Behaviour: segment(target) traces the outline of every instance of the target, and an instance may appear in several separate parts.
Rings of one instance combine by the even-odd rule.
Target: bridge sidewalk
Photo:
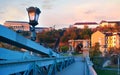
[[[76,62],[66,68],[62,71],[56,74],[57,75],[84,75],[85,71],[84,72],[85,68],[85,62],[83,62],[83,58],[81,57],[76,57],[75,62],[76,60]]]

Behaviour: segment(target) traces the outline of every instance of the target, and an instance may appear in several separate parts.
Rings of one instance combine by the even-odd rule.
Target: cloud
[[[20,5],[24,7],[29,5],[27,4],[29,3],[21,3]]]
[[[95,10],[87,10],[83,13],[86,14],[92,14],[96,12]]]
[[[8,7],[7,6],[6,11],[2,12],[4,14],[0,15],[0,17],[2,17],[0,20],[2,23],[2,24],[6,21],[19,21],[17,20],[25,21],[26,19],[27,18],[28,18],[24,11],[21,11],[19,8],[15,7]]]
[[[54,4],[54,1],[56,0],[42,0],[42,8],[47,9],[52,9]]]
[[[41,8],[46,9],[52,9],[52,5],[48,4],[45,4],[41,6],[43,7]]]
[[[3,14],[5,12],[1,11],[0,10],[0,14]]]

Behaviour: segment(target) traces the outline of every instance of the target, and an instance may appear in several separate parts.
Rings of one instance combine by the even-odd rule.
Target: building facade
[[[112,32],[110,36],[107,36],[107,47],[110,48],[120,48],[120,33],[116,32],[113,33]],[[110,33],[109,32],[109,34],[110,34]]]
[[[99,31],[96,31],[96,32],[92,34],[91,39],[91,46],[95,46],[95,43],[99,43],[100,45],[100,50],[102,53],[105,49],[109,50],[111,48],[120,48],[120,33],[118,32],[114,32],[110,33],[112,32],[107,32],[103,33]]]
[[[37,33],[45,31],[49,31],[53,29],[52,28],[46,27],[35,27],[35,30]]]
[[[30,26],[28,22],[18,21],[7,21],[4,23],[4,27],[5,26],[12,29],[16,31],[20,30],[23,31],[30,31]]]
[[[83,49],[87,49],[87,51],[90,47],[90,40],[70,40],[68,41],[69,45],[70,45],[74,48],[72,49],[76,49],[77,45],[81,43],[83,45]]]
[[[74,24],[70,27],[84,28],[86,26],[89,28],[97,28],[95,27],[99,26],[99,24],[95,22],[78,22]]]
[[[103,52],[104,51],[105,41],[105,37],[104,33],[100,32],[101,31],[97,31],[91,35],[91,45],[92,47],[95,46],[96,43],[99,43],[100,47],[100,51]]]
[[[120,21],[101,21],[100,24],[101,27],[107,26],[105,27],[111,27],[120,26]]]

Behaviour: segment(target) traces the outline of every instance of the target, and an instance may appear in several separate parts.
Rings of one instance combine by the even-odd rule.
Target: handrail
[[[31,40],[24,37],[18,34],[12,30],[9,29],[2,25],[0,25],[0,41],[10,44],[11,44],[18,47],[23,48],[30,51],[43,55],[54,56],[55,57],[59,57],[59,54],[53,51],[52,49],[43,47],[44,46],[40,45],[37,43],[33,41],[31,41]]]
[[[24,59],[19,60],[21,59],[11,60],[1,60],[0,63],[0,75],[6,75],[13,74],[19,72],[25,71],[26,72],[30,70],[31,69],[38,69],[39,70],[45,67],[47,68],[47,73],[51,71],[49,70],[50,69],[46,67],[50,66],[48,67],[52,66],[50,67],[54,66],[54,68],[55,69],[56,69],[57,72],[57,69],[61,70],[67,66],[68,66],[74,62],[73,57],[61,57],[59,58],[41,58],[37,59],[39,58],[35,59],[28,59],[24,60]],[[53,75],[51,73],[47,75]],[[34,68],[34,66],[37,67],[39,68]],[[56,70],[52,70],[51,72],[54,71],[55,71]],[[40,71],[43,72],[44,74],[44,71]],[[53,65],[57,65],[55,66]],[[25,75],[27,75],[26,73]],[[59,64],[60,63],[62,64]]]
[[[93,64],[90,60],[89,56],[86,56],[85,59],[88,70],[87,68],[88,72],[89,73],[85,75],[97,75],[97,74],[93,67],[92,68]]]
[[[53,51],[53,50],[49,48],[45,48],[44,46],[37,44],[37,43],[26,38],[7,28],[1,25],[0,26],[0,41],[3,42],[14,45],[15,46],[28,50],[28,51],[27,51],[25,52],[14,51],[4,48],[0,48],[0,75],[5,75],[16,74],[20,75],[18,74],[27,75],[31,74],[33,75],[37,75],[37,73],[40,73],[40,75],[56,75],[54,74],[58,71],[60,71],[74,62],[74,57],[67,57],[61,56],[57,53]],[[40,55],[44,55],[46,56],[47,54],[47,57],[43,57]],[[31,54],[30,53],[29,51],[30,51],[35,52]]]

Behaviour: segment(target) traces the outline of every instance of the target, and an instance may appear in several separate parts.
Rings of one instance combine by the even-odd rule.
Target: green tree
[[[99,43],[96,43],[94,47],[92,47],[92,48],[89,53],[90,53],[90,57],[93,63],[94,63],[94,67],[96,68],[101,67],[103,61],[102,58],[98,57],[101,55],[100,48],[99,50],[100,46]]]
[[[45,46],[47,46],[51,48],[53,48],[57,39],[60,35],[59,34],[60,30],[53,30],[51,31],[45,31],[37,33],[37,38],[39,43]]]
[[[100,46],[98,42],[94,44],[96,45],[95,46],[91,48],[90,53],[90,57],[93,58],[96,56],[100,56],[101,55],[100,48],[99,50]]]
[[[92,32],[90,28],[86,27],[81,31],[80,35],[82,39],[90,39],[91,37]]]
[[[68,51],[69,49],[69,47],[67,46],[62,46],[61,49],[63,53],[64,51],[64,53]]]

